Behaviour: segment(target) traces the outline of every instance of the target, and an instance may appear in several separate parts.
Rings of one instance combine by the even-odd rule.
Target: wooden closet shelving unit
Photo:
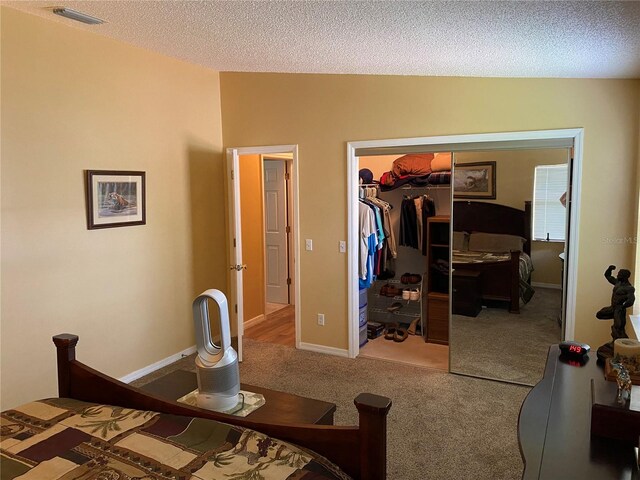
[[[448,345],[449,341],[449,287],[450,231],[450,216],[432,216],[427,219],[427,255],[428,277],[426,281],[425,301],[423,301],[423,316],[426,320],[426,329],[425,342]],[[439,260],[443,261],[442,268],[447,270],[446,273],[434,267]]]

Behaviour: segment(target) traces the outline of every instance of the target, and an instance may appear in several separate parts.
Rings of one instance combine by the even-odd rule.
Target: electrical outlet
[[[305,242],[305,248],[307,251],[311,251],[313,250],[313,246],[312,239],[306,239]]]
[[[345,253],[346,251],[346,241],[339,241],[339,252],[341,253]]]
[[[323,326],[325,325],[325,318],[324,314],[320,313],[318,313],[317,316],[317,321],[318,325]]]

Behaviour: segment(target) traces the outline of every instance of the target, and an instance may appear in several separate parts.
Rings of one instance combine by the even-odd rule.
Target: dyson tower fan
[[[198,407],[220,411],[232,410],[238,404],[240,387],[238,357],[236,352],[231,345],[230,327],[227,300],[225,296],[220,290],[210,289],[204,292],[193,301],[193,312],[195,328],[196,343],[198,355],[195,361],[197,373],[198,392],[197,397]],[[217,302],[219,311],[221,342],[220,347],[213,343],[211,336],[211,329],[208,305],[208,299]]]

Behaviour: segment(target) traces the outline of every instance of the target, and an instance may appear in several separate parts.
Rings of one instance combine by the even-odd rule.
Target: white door
[[[287,201],[285,171],[285,160],[264,160],[264,201],[265,223],[266,301],[270,303],[289,304],[287,225]]]
[[[227,149],[227,161],[228,201],[229,227],[230,237],[229,241],[230,249],[229,259],[231,259],[229,267],[231,272],[231,297],[229,301],[230,318],[233,319],[235,314],[235,328],[231,328],[237,335],[238,342],[237,349],[239,360],[242,361],[243,310],[243,272],[246,267],[242,262],[241,210],[240,205],[240,181],[239,158],[237,149]]]

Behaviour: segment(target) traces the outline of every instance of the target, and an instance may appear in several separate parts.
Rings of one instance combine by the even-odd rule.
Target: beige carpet
[[[536,288],[536,293],[528,304],[521,306],[521,314],[511,314],[505,309],[483,309],[477,317],[453,315],[450,343],[451,355],[451,371],[477,376],[492,378],[534,386],[542,377],[549,347],[561,341],[561,330],[557,322],[561,301],[560,290],[545,288]]]
[[[357,423],[357,413],[352,400],[361,392],[369,392],[390,397],[393,402],[388,421],[388,479],[393,480],[513,480],[521,478],[523,466],[517,440],[517,419],[521,403],[530,389],[525,387],[443,373],[428,369],[364,358],[349,359],[293,349],[284,346],[257,342],[245,339],[245,357],[240,369],[242,382],[337,403],[336,424],[347,425]],[[180,367],[193,370],[193,355],[135,382],[139,386]]]

